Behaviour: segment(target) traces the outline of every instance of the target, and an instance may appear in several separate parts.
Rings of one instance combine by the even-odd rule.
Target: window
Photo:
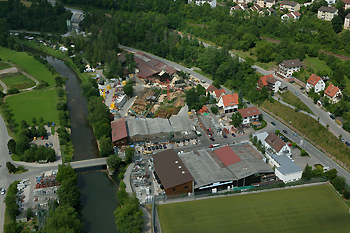
[[[187,186],[183,187],[186,189],[189,187]]]
[[[176,189],[175,188],[171,191],[175,191]]]

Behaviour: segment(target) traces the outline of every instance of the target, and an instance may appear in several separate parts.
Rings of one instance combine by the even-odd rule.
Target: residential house
[[[269,154],[268,153],[266,154],[269,160],[269,164],[271,164],[274,168],[275,166],[275,173],[277,177],[285,183],[294,182],[301,179],[303,171],[300,167],[295,164],[293,160],[283,155]]]
[[[231,10],[230,12],[232,15],[233,11],[240,10],[245,10],[249,8],[247,4],[245,3],[239,3],[238,5],[231,7]]]
[[[297,11],[289,13],[286,14],[281,16],[281,19],[284,20],[291,20],[289,19],[298,20],[300,18],[301,14]]]
[[[259,13],[263,10],[262,9],[259,5],[255,4],[253,4],[255,5],[250,8],[252,11],[255,11]]]
[[[328,21],[331,21],[332,20],[334,16],[338,14],[338,10],[337,9],[333,7],[329,7],[321,6],[318,10],[318,18]]]
[[[273,74],[269,74],[271,75],[261,76],[257,83],[257,88],[259,91],[263,87],[267,88],[269,91],[278,92],[281,85],[281,82],[277,80],[273,77]]]
[[[265,138],[265,144],[266,152],[271,155],[272,154],[280,155],[284,155],[290,158],[291,156],[291,150],[290,148],[279,136],[272,132]]]
[[[249,108],[240,109],[237,111],[241,114],[242,118],[242,125],[244,126],[248,126],[253,122],[259,122],[259,115],[261,115],[261,114],[258,108],[254,106]]]
[[[218,89],[214,91],[214,98],[217,100],[219,100],[221,96],[225,94],[225,90],[223,89]]]
[[[298,2],[290,1],[281,1],[279,2],[280,6],[280,10],[282,10],[286,9],[291,12],[298,11],[300,10],[300,4]]]
[[[337,87],[331,84],[325,89],[324,96],[328,98],[329,98],[329,102],[332,104],[334,104],[340,101],[342,97],[342,93],[340,89]]]
[[[342,0],[344,4],[344,10],[346,10],[350,8],[350,0]]]
[[[214,95],[214,91],[219,89],[216,88],[216,87],[210,84],[206,89],[207,95],[210,94],[210,95]]]
[[[253,0],[233,0],[234,3],[252,3],[255,1]]]
[[[325,89],[325,84],[323,80],[318,76],[316,74],[312,74],[307,81],[306,90],[306,91],[310,91],[313,87],[315,89],[313,90],[317,93]]]
[[[276,0],[257,0],[257,5],[258,5],[262,8],[270,8],[276,4]]]
[[[216,0],[188,0],[189,5],[192,1],[197,5],[202,5],[206,3],[208,3],[212,8],[216,7],[217,3]]]
[[[230,94],[221,96],[217,105],[219,108],[223,108],[225,113],[227,113],[234,112],[238,110],[239,102],[239,100],[238,93],[232,93],[234,94]]]
[[[290,60],[282,61],[279,65],[279,70],[278,72],[282,75],[286,77],[287,77],[291,76],[294,72],[298,72],[301,68],[303,66],[302,62],[298,59],[293,59],[295,60]]]
[[[344,29],[350,29],[350,13],[345,16],[344,25]]]

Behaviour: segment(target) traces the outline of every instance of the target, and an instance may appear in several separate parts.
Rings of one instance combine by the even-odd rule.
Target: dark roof
[[[343,0],[341,1],[345,4],[350,4],[350,0]]]
[[[302,66],[303,65],[301,61],[298,59],[294,59],[292,60],[288,60],[282,61],[282,64],[287,68],[295,67],[300,66]]]
[[[264,0],[267,2],[271,2],[272,3],[276,1],[274,0]]]
[[[208,88],[205,90],[208,92],[212,92],[216,90],[217,90],[217,88],[211,84],[210,84]]]
[[[258,115],[260,115],[261,114],[258,108],[254,106],[254,107],[247,108],[241,109],[238,110],[238,111],[242,116],[242,118]]]
[[[266,137],[265,141],[277,152],[278,152],[282,149],[285,144],[285,142],[278,136],[274,133],[273,132],[271,133]]]
[[[214,152],[224,164],[226,166],[228,166],[241,161],[241,160],[236,154],[229,146],[224,146],[226,147],[223,147],[214,151]]]
[[[185,165],[179,157],[174,149],[170,149],[158,153],[153,155],[154,168],[161,182],[165,189],[169,189],[176,186],[195,180],[192,176]]]
[[[277,81],[273,76],[272,78],[271,76],[267,78],[266,81],[268,83],[273,84],[277,82]]]
[[[344,17],[350,19],[350,13],[349,13]],[[349,2],[349,4],[350,4],[350,3]]]
[[[289,5],[294,7],[295,6],[299,3],[298,2],[290,1],[280,1],[280,3],[279,1],[280,5]]]
[[[337,9],[333,7],[328,7],[322,6],[317,10],[320,11],[333,13],[337,12]]]
[[[112,142],[114,142],[127,137],[127,131],[126,127],[125,118],[123,118],[125,117],[121,118],[112,122],[111,123],[112,138]]]

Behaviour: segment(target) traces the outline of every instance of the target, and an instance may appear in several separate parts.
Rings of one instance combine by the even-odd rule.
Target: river
[[[117,232],[115,220],[113,213],[117,207],[118,203],[116,195],[118,189],[117,185],[119,182],[115,174],[112,181],[105,171],[95,171],[105,169],[105,167],[95,167],[93,168],[75,170],[78,174],[78,187],[81,193],[80,199],[82,208],[81,212],[85,225],[83,231],[89,233],[102,233]],[[86,99],[82,97],[80,85],[81,81],[75,72],[62,61],[36,50],[27,47],[26,50],[32,53],[37,53],[44,57],[62,76],[67,78],[66,84],[66,88],[69,112],[72,129],[71,133],[74,150],[74,160],[84,160],[99,157],[98,147],[94,136],[92,128],[89,124],[87,117],[88,112]]]

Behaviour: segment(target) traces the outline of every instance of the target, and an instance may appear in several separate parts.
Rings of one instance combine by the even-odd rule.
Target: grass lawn
[[[330,74],[332,71],[330,67],[329,67],[325,61],[319,60],[319,58],[317,57],[309,57],[307,54],[305,58],[302,63],[308,67],[312,68],[315,72],[325,70]]]
[[[14,88],[16,88],[20,90],[23,89],[27,88],[32,87],[35,85],[35,82],[24,75],[19,73],[18,73],[13,76],[9,76],[4,78],[1,78],[1,81],[4,82],[9,89]]]
[[[206,73],[201,70],[194,69],[193,71],[199,74],[204,76],[209,79],[212,80],[212,76]]]
[[[22,120],[24,120],[31,125],[34,116],[37,120],[42,116],[45,122],[58,122],[58,112],[56,108],[56,104],[58,100],[55,88],[50,90],[42,91],[36,91],[28,92],[10,96],[6,100],[8,105],[14,115],[15,122],[19,125]]]
[[[157,206],[159,218],[163,233],[178,232],[250,232],[254,233],[263,232],[347,232],[350,226],[350,216],[348,208],[340,198],[333,188],[327,185],[321,185],[319,186],[309,187],[275,191],[253,194],[208,199],[195,201],[161,205]]]
[[[270,101],[266,101],[260,106],[264,107],[287,122],[292,122],[291,125],[297,129],[327,151],[338,159],[346,164],[346,166],[350,166],[350,159],[348,155],[350,154],[350,148],[343,143],[323,126],[316,120],[300,112],[295,112],[295,110],[283,105],[276,101],[273,103],[268,102]]]
[[[7,68],[11,68],[12,66],[4,62],[0,62],[0,70],[7,69]]]
[[[291,105],[307,112],[313,114],[313,112],[299,99],[292,93],[289,90],[285,92],[281,94],[280,94],[283,99],[283,101]]]
[[[9,60],[14,63],[39,81],[40,79],[49,83],[49,85],[54,85],[55,81],[52,74],[45,66],[35,59],[24,52],[18,52],[0,46],[0,58],[3,60]]]
[[[262,68],[267,70],[272,67],[276,65],[277,63],[273,61],[268,63],[263,63],[258,61],[256,56],[252,55],[251,56],[249,51],[244,52],[244,51],[235,50],[231,50],[229,51],[236,55],[246,60],[248,58],[250,58],[254,60],[254,64]]]

